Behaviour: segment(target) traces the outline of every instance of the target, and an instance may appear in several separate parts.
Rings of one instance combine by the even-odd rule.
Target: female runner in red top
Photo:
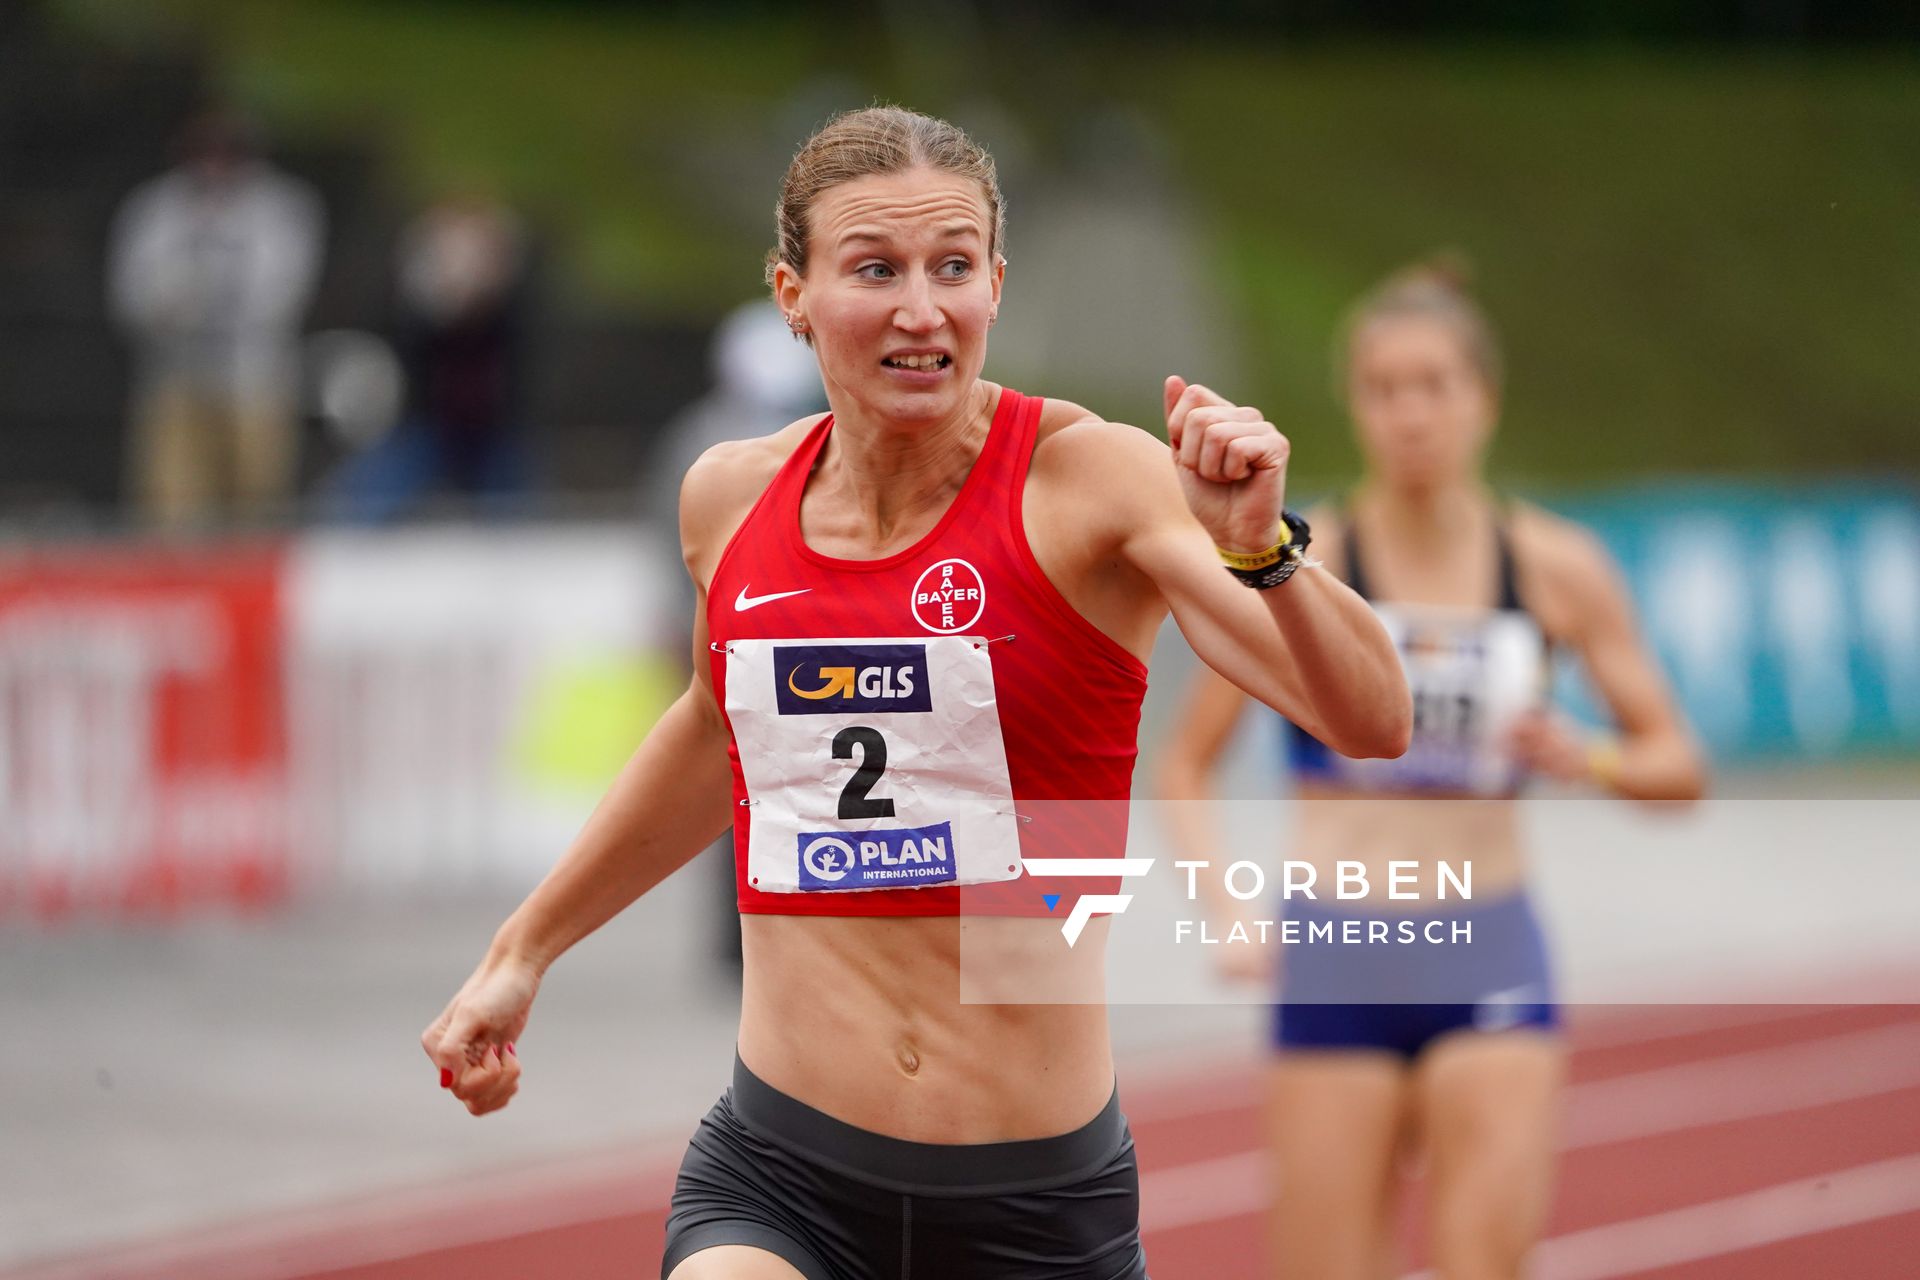
[[[912,1276],[1144,1277],[1131,1140],[1117,1106],[1104,1006],[962,1003],[959,904],[994,917],[1048,914],[1019,859],[1055,851],[1032,836],[1043,801],[1116,803],[1128,796],[1147,654],[1169,608],[1198,653],[1236,684],[1351,756],[1397,755],[1408,737],[1411,705],[1390,640],[1365,603],[1330,575],[1299,567],[1297,528],[1282,519],[1288,443],[1257,411],[1169,377],[1165,399],[1172,452],[1147,433],[980,380],[1004,276],[1002,202],[990,157],[953,126],[895,107],[843,114],[805,143],[786,173],[769,276],[777,303],[817,354],[832,412],[758,440],[716,446],[685,477],[681,513],[684,561],[699,591],[694,682],[645,739],[564,858],[502,927],[479,967],[422,1039],[453,1093],[476,1115],[504,1106],[519,1086],[518,1040],[542,976],[558,956],[735,826],[745,969],[735,1079],[692,1140],[675,1193],[663,1272],[674,1280]],[[1095,919],[1077,945],[1097,956],[1107,921]]]

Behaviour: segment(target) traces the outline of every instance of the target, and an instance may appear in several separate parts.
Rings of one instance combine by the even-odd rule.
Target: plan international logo
[[[857,890],[892,887],[913,887],[954,881],[957,873],[952,853],[951,823],[943,822],[926,827],[855,832],[799,832],[799,887],[802,891]]]

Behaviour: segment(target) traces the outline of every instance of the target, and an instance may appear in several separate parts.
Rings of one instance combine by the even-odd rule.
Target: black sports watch
[[[1228,571],[1242,584],[1252,589],[1264,590],[1281,585],[1296,572],[1303,562],[1303,553],[1312,540],[1308,521],[1291,510],[1283,510],[1282,521],[1285,538],[1264,553],[1244,554],[1221,551],[1221,557]]]

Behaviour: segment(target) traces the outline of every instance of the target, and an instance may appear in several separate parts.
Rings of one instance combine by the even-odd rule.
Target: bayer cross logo
[[[842,880],[854,864],[854,849],[848,842],[833,836],[823,836],[807,846],[802,855],[807,868],[820,880],[830,882]]]
[[[1153,864],[1153,858],[1023,858],[1022,862],[1028,876],[1047,878],[1109,878],[1147,875]],[[1086,894],[1077,897],[1060,929],[1070,948],[1076,944],[1087,923],[1097,911],[1117,915],[1125,911],[1132,899],[1132,894]],[[1056,904],[1053,900],[1048,902],[1050,912]]]
[[[919,576],[910,594],[910,606],[918,623],[929,631],[945,634],[960,632],[976,623],[984,612],[985,584],[978,570],[965,559],[951,558],[931,564]]]

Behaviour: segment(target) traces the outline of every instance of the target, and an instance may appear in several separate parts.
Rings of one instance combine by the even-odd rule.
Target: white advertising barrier
[[[283,588],[295,882],[373,891],[526,885],[553,863],[679,680],[674,650],[683,643],[677,561],[660,540],[633,525],[317,533],[290,549]]]

